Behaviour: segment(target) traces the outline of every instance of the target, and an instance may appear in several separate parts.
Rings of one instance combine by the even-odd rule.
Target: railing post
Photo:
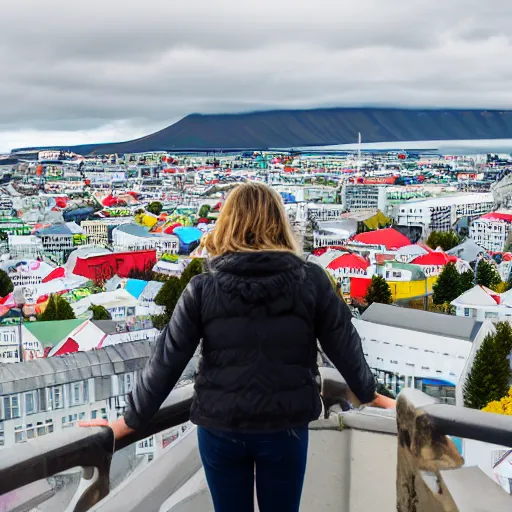
[[[398,434],[397,475],[397,512],[457,512],[458,509],[446,486],[440,473],[441,470],[460,468],[464,462],[452,441],[447,437],[436,432],[433,422],[421,407],[436,403],[433,399],[416,390],[410,389],[399,395],[397,403],[397,430]]]

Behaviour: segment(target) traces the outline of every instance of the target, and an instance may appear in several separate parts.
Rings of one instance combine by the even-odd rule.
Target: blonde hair
[[[202,241],[201,246],[205,248],[210,258],[232,252],[283,251],[300,254],[299,245],[295,237],[280,195],[274,190],[265,184],[257,182],[246,182],[233,188],[223,205],[214,229]]]

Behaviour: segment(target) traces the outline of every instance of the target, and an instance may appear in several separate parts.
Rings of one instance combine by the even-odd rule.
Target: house
[[[37,288],[43,281],[55,268],[47,263],[33,259],[24,259],[22,260],[8,260],[2,263],[0,266],[8,274],[15,289],[19,288],[23,288],[27,295],[34,293]]]
[[[136,315],[136,307],[139,303],[136,298],[124,289],[117,289],[113,291],[94,294],[88,296],[71,305],[76,316],[90,316],[89,309],[91,305],[101,305],[110,313],[112,320],[123,320]]]
[[[510,241],[510,236],[512,229],[512,212],[500,210],[500,211],[491,212],[473,221],[469,233],[474,242],[488,251],[497,252],[503,252]]]
[[[55,224],[45,228],[37,230],[35,233],[41,240],[45,252],[50,253],[56,253],[60,254],[72,251],[74,247],[74,239],[72,235],[83,234],[83,230],[74,222]]]
[[[368,267],[366,271],[368,276],[355,276],[351,279],[350,292],[350,297],[356,301],[360,301],[364,298],[371,283],[371,279],[372,275],[379,275],[386,280],[390,288],[393,299],[393,301],[406,300],[423,297],[432,293],[433,286],[437,280],[437,275],[427,275],[420,265],[407,264],[390,260]]]
[[[485,319],[502,320],[512,320],[512,290],[500,294],[480,285],[476,285],[455,299],[451,304],[455,307],[456,315],[459,316],[474,318],[480,321]]]
[[[27,343],[40,346],[43,352],[48,352],[68,337],[74,331],[84,323],[84,319],[73,319],[69,320],[46,321],[28,322],[23,322],[21,332],[24,345]],[[42,353],[40,357],[44,355]]]
[[[455,256],[460,259],[464,260],[468,262],[473,262],[480,256],[486,253],[486,250],[475,242],[472,238],[469,238],[461,244],[445,252],[449,255]]]
[[[27,361],[43,357],[44,353],[43,347],[39,340],[35,340],[28,337],[23,337],[22,327],[20,326],[18,318],[12,318],[10,323],[4,321],[0,326],[0,363],[16,363],[20,362],[20,356],[19,352],[20,342],[20,335],[22,336],[23,350],[23,360]]]
[[[490,321],[480,322],[473,318],[465,318],[381,304],[373,303],[362,315],[360,319],[355,318],[351,321],[361,337],[364,353],[369,365],[380,380],[395,392],[405,387],[415,387],[441,399],[443,403],[455,404],[455,386],[459,383],[471,352],[493,328]]]
[[[100,254],[95,250],[84,253],[79,253],[76,258],[72,255],[74,263],[73,274],[83,276],[94,281],[105,281],[116,275],[123,277],[127,277],[131,270],[135,270],[144,271],[154,266],[156,262],[156,252],[153,248],[149,250],[145,250],[126,252],[117,252],[113,253],[107,252]]]
[[[147,227],[132,223],[128,223],[119,226],[113,230],[112,235],[114,249],[120,251],[126,251],[154,249],[157,251],[157,256],[164,254],[178,254],[180,246],[180,242],[178,237],[171,234],[159,233],[151,233]]]
[[[150,320],[139,320],[135,322],[128,322],[124,320],[87,320],[75,329],[49,352],[48,357],[54,357],[77,352],[82,351],[94,350],[121,343],[140,341],[154,341],[160,332],[155,328]]]

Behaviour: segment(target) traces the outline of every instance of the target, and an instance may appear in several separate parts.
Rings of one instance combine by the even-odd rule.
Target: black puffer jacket
[[[279,252],[230,253],[210,261],[208,272],[194,278],[182,295],[169,324],[158,339],[154,353],[140,376],[130,397],[125,419],[128,426],[136,428],[149,421],[173,387],[202,339],[202,356],[196,378],[191,418],[194,423],[206,427],[247,431],[276,431],[303,425],[319,417],[321,406],[316,380],[317,338],[325,353],[342,374],[350,387],[362,402],[371,402],[375,393],[375,381],[363,355],[360,338],[352,324],[350,310],[336,294],[327,275],[319,266],[305,262],[293,254]]]

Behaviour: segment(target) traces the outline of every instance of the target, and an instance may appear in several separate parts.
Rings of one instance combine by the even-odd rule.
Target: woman
[[[349,309],[337,295],[326,273],[318,266],[302,259],[280,197],[274,190],[260,183],[248,182],[234,188],[225,202],[215,228],[202,243],[210,258],[207,272],[193,278],[183,293],[169,323],[157,341],[155,351],[137,380],[124,416],[111,424],[116,440],[140,428],[150,420],[174,386],[202,340],[202,355],[195,383],[195,391],[190,418],[198,427],[199,449],[216,512],[253,512],[254,477],[260,511],[298,512],[306,465],[309,423],[322,413],[317,381],[317,338],[324,351],[362,403],[372,403],[377,406],[390,406],[386,399],[375,394],[375,380],[364,358],[360,339],[352,324]]]

